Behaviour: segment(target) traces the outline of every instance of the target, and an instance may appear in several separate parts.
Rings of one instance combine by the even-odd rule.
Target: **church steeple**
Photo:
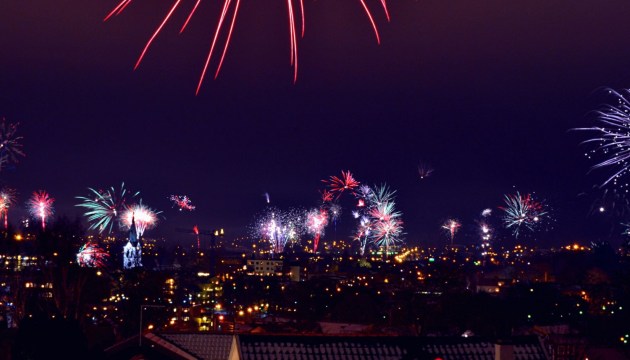
[[[139,243],[138,234],[135,222],[135,214],[133,214],[128,236],[128,242],[123,249],[123,265],[125,269],[130,269],[142,266],[141,260],[142,256],[141,244]]]
[[[135,215],[136,214],[132,215],[132,222],[130,226],[129,233],[129,238],[128,236],[129,243],[130,243],[134,246],[136,246],[138,242],[137,229],[136,230],[135,219]]]

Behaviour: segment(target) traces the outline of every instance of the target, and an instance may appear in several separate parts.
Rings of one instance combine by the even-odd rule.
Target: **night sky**
[[[501,0],[481,1],[441,0],[389,0],[392,23],[387,23],[377,0],[369,0],[381,32],[382,43],[379,47],[358,0],[306,0],[306,36],[299,44],[299,79],[294,86],[289,61],[289,39],[285,1],[243,1],[230,48],[219,79],[207,78],[198,97],[194,92],[219,14],[221,1],[206,1],[183,35],[177,33],[194,1],[186,1],[154,44],[138,70],[132,68],[145,43],[173,2],[165,0],[135,0],[123,14],[104,24],[103,19],[117,0],[4,0],[0,2],[0,115],[19,123],[26,156],[14,169],[2,170],[0,181],[19,189],[22,204],[33,190],[46,189],[57,199],[56,214],[79,215],[74,196],[87,194],[87,187],[105,188],[125,182],[128,188],[140,190],[145,203],[164,212],[166,219],[152,234],[177,239],[176,228],[199,224],[200,228],[225,227],[229,235],[245,234],[255,214],[265,208],[264,192],[269,192],[274,206],[317,206],[322,179],[350,169],[360,181],[370,184],[388,183],[397,193],[409,243],[444,243],[446,239],[439,226],[448,217],[458,217],[465,225],[464,231],[474,235],[474,222],[483,208],[500,206],[504,193],[534,191],[554,208],[555,228],[530,239],[540,245],[603,239],[618,241],[619,233],[608,229],[612,221],[588,214],[594,195],[590,190],[608,171],[587,174],[590,165],[580,144],[588,135],[567,130],[592,123],[590,112],[606,100],[601,87],[625,88],[630,82],[630,3],[626,0]],[[192,213],[175,212],[166,196],[187,193],[198,208]],[[416,174],[419,161],[429,162],[435,169],[433,176],[421,181]],[[353,225],[347,197],[342,225]],[[351,235],[344,229],[338,237]]]

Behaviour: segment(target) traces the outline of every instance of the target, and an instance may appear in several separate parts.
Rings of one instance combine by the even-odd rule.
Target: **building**
[[[128,242],[123,249],[123,262],[124,269],[130,269],[142,266],[142,255],[141,244],[138,237],[135,222],[135,217],[132,217],[132,222],[129,231]]]
[[[264,276],[282,276],[283,261],[281,260],[247,260],[247,275]]]

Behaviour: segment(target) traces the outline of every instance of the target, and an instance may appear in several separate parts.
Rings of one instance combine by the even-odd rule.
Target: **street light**
[[[145,310],[145,308],[164,308],[167,306],[159,305],[154,305],[142,304],[144,305],[140,305],[140,317],[139,336],[139,346],[141,349],[142,341],[142,331],[143,327],[142,326],[143,314],[143,310]]]

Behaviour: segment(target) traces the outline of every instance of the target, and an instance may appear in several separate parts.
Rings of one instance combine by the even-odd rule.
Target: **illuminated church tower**
[[[142,255],[140,242],[138,238],[135,222],[135,217],[132,217],[132,222],[129,231],[128,242],[123,249],[124,269],[130,269],[142,266],[141,259]]]

